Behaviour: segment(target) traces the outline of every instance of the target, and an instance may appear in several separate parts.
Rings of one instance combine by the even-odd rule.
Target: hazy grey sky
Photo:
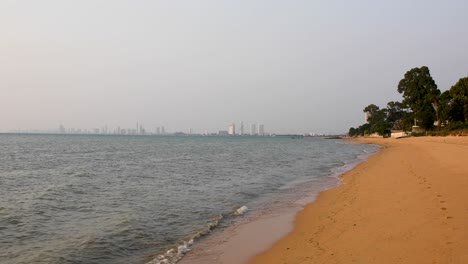
[[[364,122],[363,108],[372,102],[383,107],[389,100],[401,100],[395,88],[407,70],[424,65],[428,66],[441,91],[449,89],[459,78],[468,76],[468,1],[342,1],[214,0],[210,1],[60,0],[1,0],[0,8],[0,131],[18,128],[55,128],[61,123],[66,127],[89,128],[107,126],[134,127],[137,120],[150,130],[163,124],[169,131],[188,131],[190,127],[197,131],[226,129],[230,122],[263,123],[268,132],[346,132],[350,126],[360,125]]]

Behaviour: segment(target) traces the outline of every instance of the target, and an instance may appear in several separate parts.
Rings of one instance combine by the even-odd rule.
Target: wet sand
[[[220,233],[215,234],[208,237],[200,243],[195,245],[192,251],[191,251],[177,264],[233,264],[246,263],[252,257],[259,253],[268,249],[275,242],[292,230],[292,224],[296,211],[294,210],[286,210],[279,214],[271,215],[266,218],[262,218],[232,226]],[[272,231],[271,227],[275,227]]]
[[[283,197],[271,207],[267,207],[242,217],[239,221],[235,221],[221,230],[218,230],[197,242],[178,264],[232,264],[247,263],[250,258],[266,250],[270,247],[277,241],[293,230],[293,222],[297,213],[302,210],[304,206],[315,200],[319,193],[324,190],[337,185],[340,181],[335,177],[330,177],[325,179],[321,179],[319,184],[318,182],[310,183],[299,192],[307,192],[305,196],[301,195],[300,199]]]
[[[468,263],[468,137],[423,137],[399,139],[361,139],[360,143],[373,143],[383,145],[381,151],[342,176],[344,184],[320,194],[317,200],[307,205],[295,218],[293,231],[278,241],[270,249],[251,259],[249,263],[412,263]]]

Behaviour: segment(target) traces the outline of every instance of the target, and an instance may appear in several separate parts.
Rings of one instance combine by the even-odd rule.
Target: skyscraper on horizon
[[[234,136],[235,134],[235,124],[233,123],[229,126],[228,133],[229,135]]]
[[[250,131],[250,135],[254,136],[255,135],[257,134],[256,128],[256,124],[251,124]]]
[[[240,126],[239,135],[244,135],[244,125],[242,120],[240,123]]]
[[[265,135],[264,130],[264,126],[263,124],[259,124],[258,129],[258,135],[263,136]]]

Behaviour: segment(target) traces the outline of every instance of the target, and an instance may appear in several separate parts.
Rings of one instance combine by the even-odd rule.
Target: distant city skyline
[[[69,128],[92,129],[105,126],[137,129],[135,119],[153,132],[160,125],[172,131],[197,132],[227,130],[230,123],[236,121],[236,130],[241,129],[237,120],[244,120],[244,132],[250,132],[250,123],[264,124],[268,131],[279,133],[300,133],[313,131],[330,134],[346,133],[349,128],[362,124],[363,108],[372,103],[384,108],[387,102],[401,100],[396,87],[407,71],[415,67],[428,66],[441,92],[447,90],[461,78],[468,76],[468,29],[467,25],[468,1],[420,1],[371,1],[367,0],[349,1],[196,1],[68,1],[43,0],[39,1],[0,1],[0,30],[2,37],[0,44],[0,131],[57,128],[60,123]]]
[[[241,136],[265,136],[283,134],[265,130],[264,124],[251,123],[249,132],[243,131],[244,122],[240,120],[239,124],[240,130],[236,130],[236,123],[231,123],[227,128],[227,130],[210,131],[206,130],[202,131],[197,131],[190,127],[188,131],[176,130],[167,132],[165,126],[158,126],[153,129],[147,128],[142,124],[136,123],[136,128],[128,128],[119,126],[111,127],[106,125],[96,128],[81,128],[67,127],[61,124],[56,128],[44,129],[15,129],[7,131],[0,131],[0,133],[28,133],[77,134],[126,135],[175,135],[179,134],[194,135],[208,135]],[[310,132],[304,131],[300,133],[289,133],[292,134],[298,134],[314,136],[321,135],[326,135],[326,133]]]
[[[181,129],[174,129],[167,133],[165,126],[157,126],[147,125],[137,122],[134,127],[126,127],[118,125],[114,126],[107,125],[103,125],[96,127],[81,128],[77,127],[69,127],[60,122],[57,128],[19,128],[7,130],[0,130],[0,133],[19,132],[23,131],[55,133],[55,132],[62,133],[78,134],[82,133],[107,134],[140,134],[141,131],[151,134],[181,133],[194,134],[211,134],[225,129],[231,135],[262,135],[266,134],[265,128],[264,124],[260,123],[239,121],[238,123],[234,122],[230,123],[230,125],[224,127],[222,126],[213,130],[204,129],[198,130],[193,128]],[[250,125],[249,131],[245,133],[244,124]],[[302,131],[297,134],[307,133],[312,133],[307,131]],[[270,131],[270,133],[275,133],[277,132]],[[311,132],[316,133],[318,132]]]

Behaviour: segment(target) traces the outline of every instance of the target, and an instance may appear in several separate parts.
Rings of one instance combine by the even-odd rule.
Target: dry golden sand
[[[336,188],[323,192],[316,201],[308,205],[296,217],[294,230],[265,252],[251,259],[250,263],[316,263],[320,264],[339,263],[406,263],[410,264],[425,263],[457,263],[464,264],[468,263],[468,137],[423,137],[421,138],[389,139],[366,139],[360,140],[369,143],[376,143],[384,146],[380,152],[343,175],[343,184]]]

